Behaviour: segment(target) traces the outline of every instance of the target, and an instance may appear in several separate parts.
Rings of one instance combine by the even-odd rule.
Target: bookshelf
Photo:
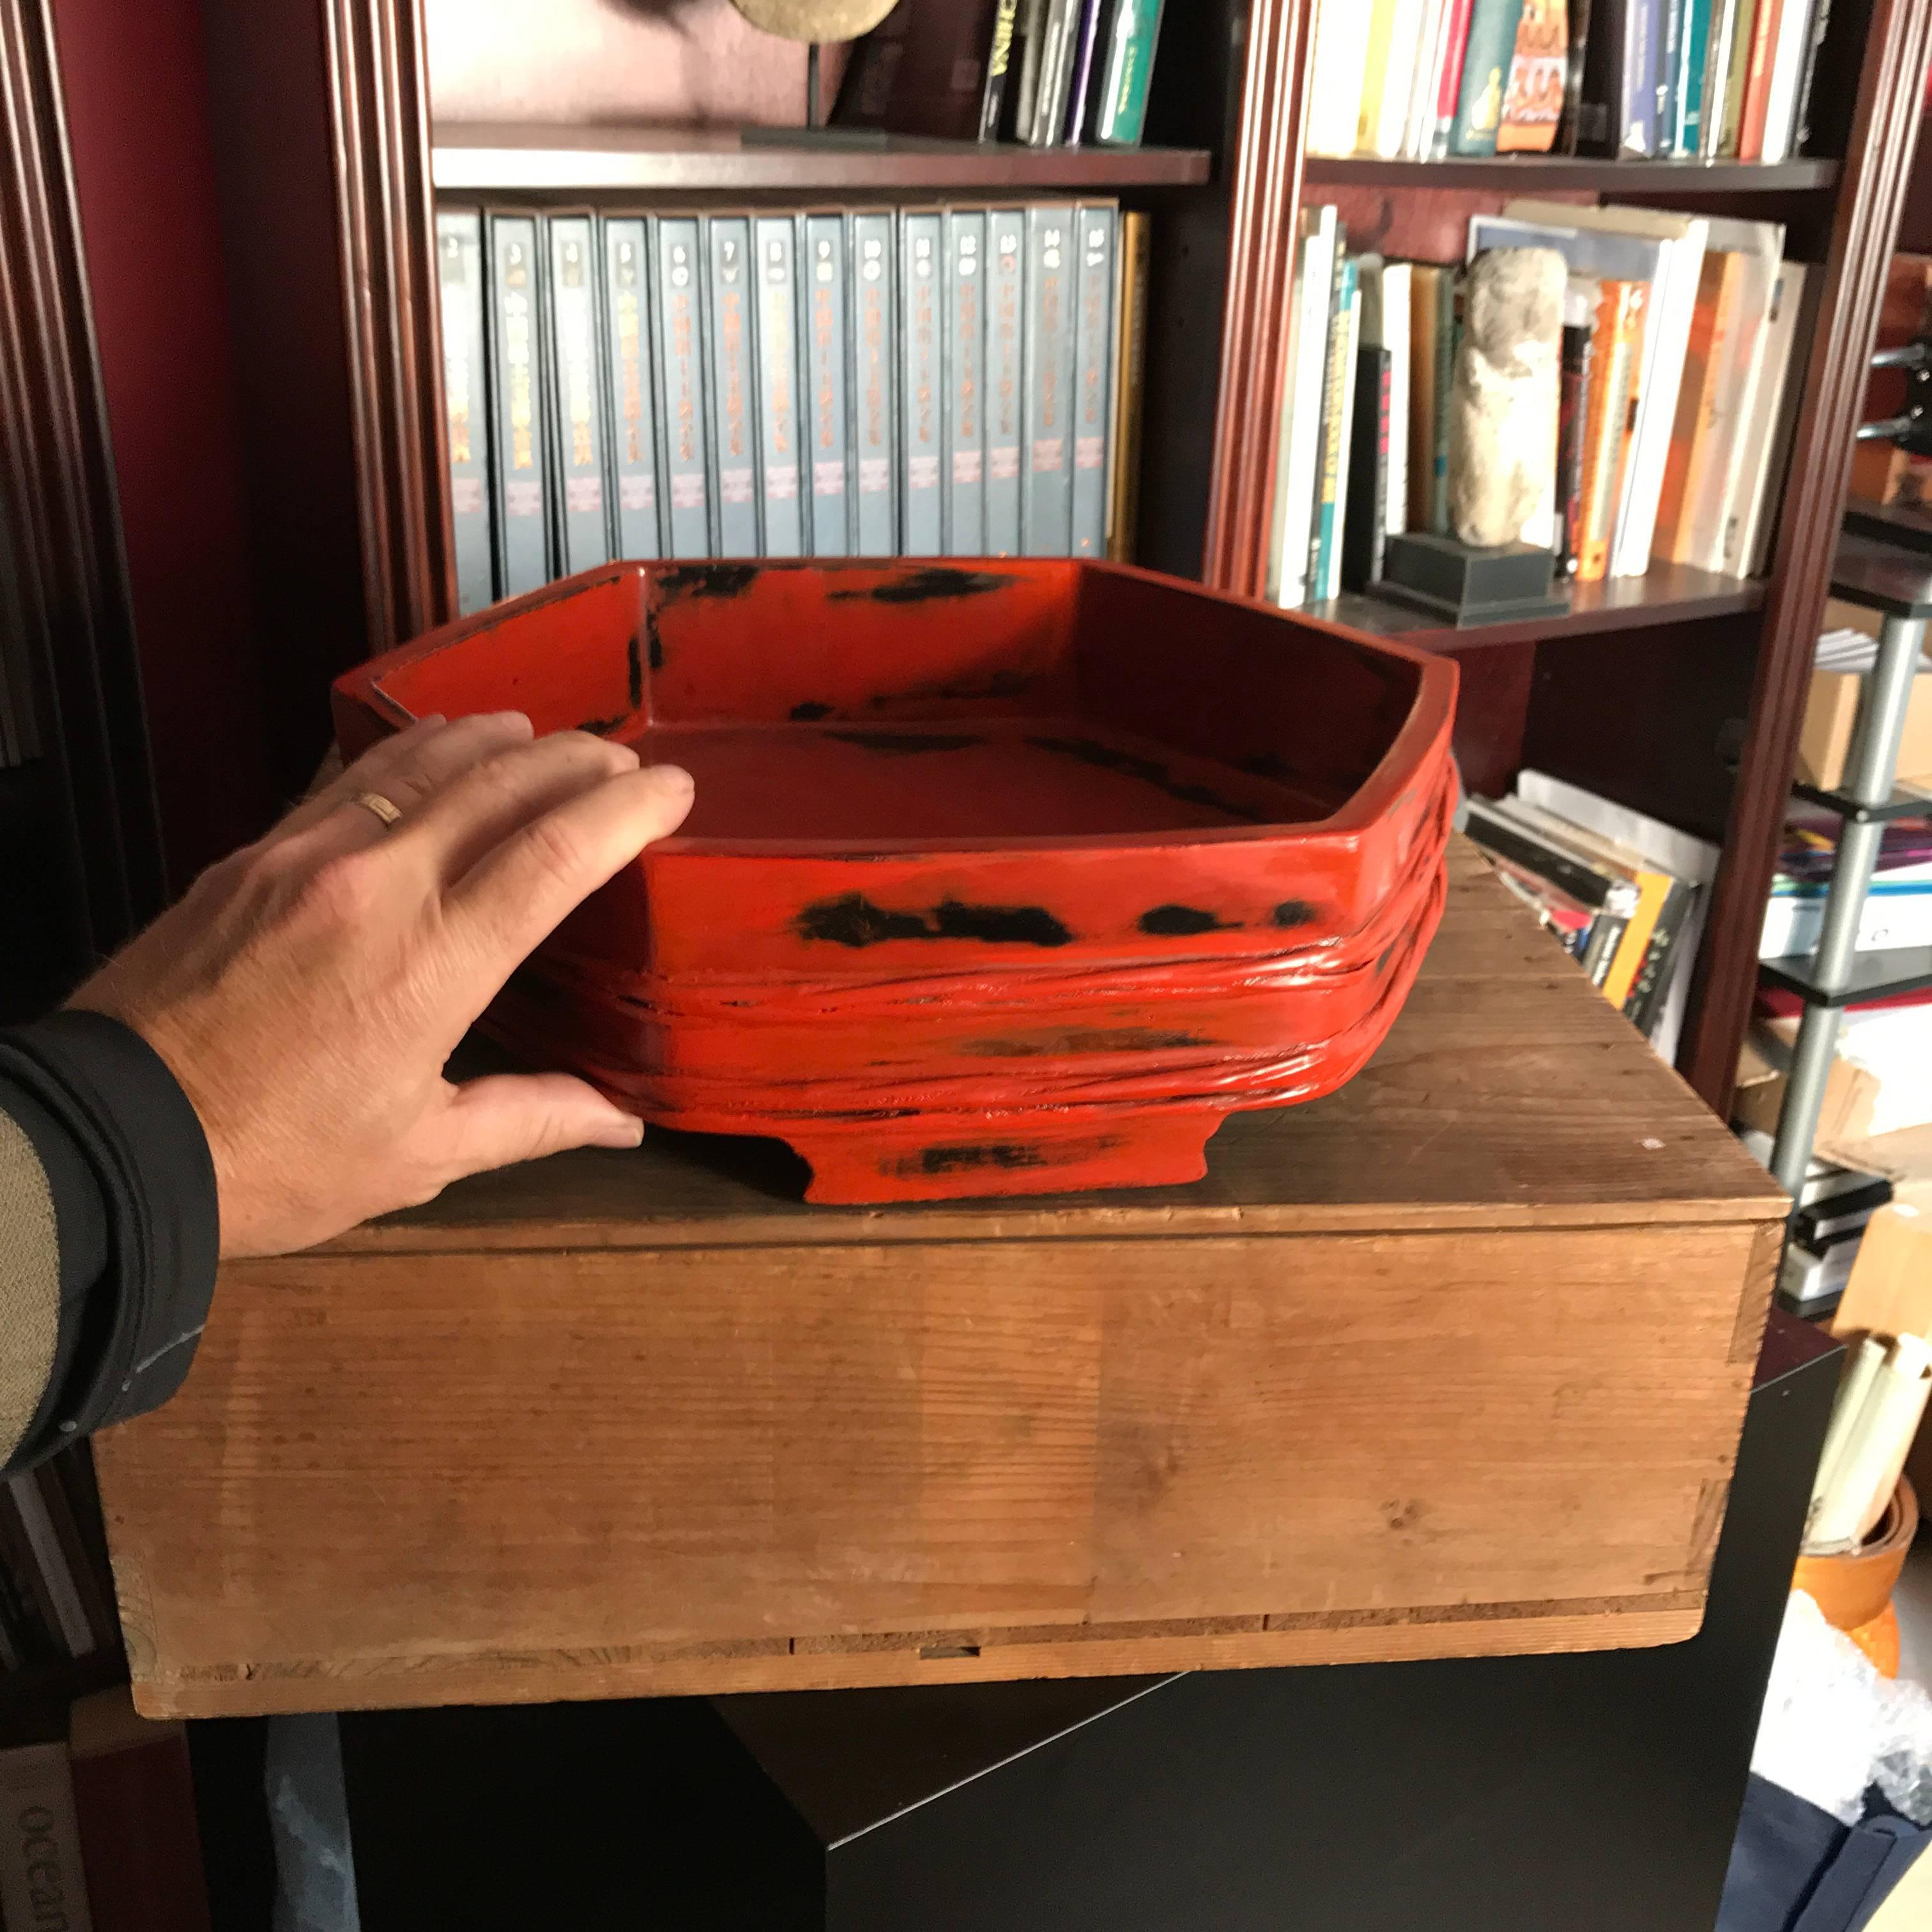
[[[1498,786],[1529,763],[1723,843],[1725,858],[1679,1066],[1713,1107],[1725,1106],[1756,976],[1754,924],[1770,879],[1886,264],[1906,201],[1932,14],[1921,0],[1836,0],[1822,56],[1808,151],[1774,166],[1513,157],[1420,164],[1304,156],[1312,0],[1218,0],[1168,12],[1143,150],[1095,153],[916,141],[800,140],[800,50],[741,42],[730,62],[703,57],[723,0],[680,10],[503,0],[431,8],[424,0],[262,0],[202,21],[212,187],[206,207],[222,238],[236,424],[246,481],[248,568],[262,740],[277,784],[298,790],[323,748],[322,683],[349,664],[442,621],[452,602],[433,236],[439,196],[627,208],[1099,190],[1155,216],[1138,562],[1256,595],[1264,578],[1294,239],[1304,200],[1335,200],[1360,246],[1418,260],[1452,259],[1469,218],[1520,194],[1661,206],[1784,222],[1789,254],[1819,269],[1820,322],[1808,346],[1791,485],[1768,571],[1755,584],[1668,569],[1592,589],[1558,618],[1454,632],[1392,606],[1343,601],[1316,614],[1454,653],[1465,673],[1458,747],[1472,783]],[[689,34],[683,56],[665,59],[664,35]]]

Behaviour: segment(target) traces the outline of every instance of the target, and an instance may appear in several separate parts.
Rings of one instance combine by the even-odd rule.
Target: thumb
[[[641,1141],[644,1124],[580,1079],[562,1073],[486,1076],[454,1088],[435,1131],[438,1142],[430,1157],[451,1180],[579,1147],[634,1148]]]

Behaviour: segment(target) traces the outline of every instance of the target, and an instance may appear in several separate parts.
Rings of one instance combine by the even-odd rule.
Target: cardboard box
[[[1828,789],[1843,782],[1864,679],[1856,672],[1814,670],[1800,737],[1796,774],[1798,781]],[[1932,676],[1922,673],[1916,678],[1900,747],[1898,772],[1901,782],[1932,787]]]
[[[1795,1020],[1756,1021],[1741,1052],[1732,1112],[1734,1124],[1775,1136],[1786,1088],[1786,1074],[1798,1024]],[[1870,1135],[1881,1086],[1876,1076],[1842,1058],[1834,1058],[1814,1143],[1822,1151],[1826,1145],[1863,1140]]]

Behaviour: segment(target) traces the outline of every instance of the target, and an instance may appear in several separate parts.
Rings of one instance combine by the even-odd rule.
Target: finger
[[[610,778],[524,826],[478,862],[452,896],[447,908],[453,923],[468,928],[476,940],[484,972],[492,977],[489,993],[589,894],[605,883],[647,845],[675,832],[690,809],[694,787],[688,774],[674,766],[660,764]]]
[[[424,1154],[434,1170],[451,1180],[578,1147],[635,1148],[643,1138],[643,1124],[581,1080],[564,1074],[488,1076],[452,1089],[447,1106],[424,1130],[434,1137]]]
[[[581,732],[568,730],[502,752],[474,766],[392,833],[392,844],[422,862],[446,887],[454,886],[484,856],[529,824],[599,784],[638,769],[637,754],[628,748]]]
[[[373,748],[345,770],[341,776],[285,821],[281,832],[288,836],[308,836],[326,829],[328,836],[314,842],[331,853],[371,843],[387,829],[376,814],[353,802],[361,794],[371,791],[388,799],[406,816],[420,810],[430,798],[478,763],[531,740],[532,727],[523,712],[505,712],[471,716],[451,722],[427,721]]]

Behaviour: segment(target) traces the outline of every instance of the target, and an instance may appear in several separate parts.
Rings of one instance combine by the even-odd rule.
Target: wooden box
[[[1232,1118],[1214,1142],[1204,1182],[1133,1193],[861,1209],[805,1207],[791,1158],[770,1144],[650,1140],[641,1154],[569,1156],[480,1180],[308,1256],[227,1268],[192,1376],[174,1403],[99,1439],[98,1458],[136,1696],[150,1713],[189,1714],[831,1686],[1616,1647],[1676,1641],[1696,1630],[1778,1250],[1783,1196],[1460,844],[1443,928],[1388,1043],[1346,1090],[1307,1107]]]

